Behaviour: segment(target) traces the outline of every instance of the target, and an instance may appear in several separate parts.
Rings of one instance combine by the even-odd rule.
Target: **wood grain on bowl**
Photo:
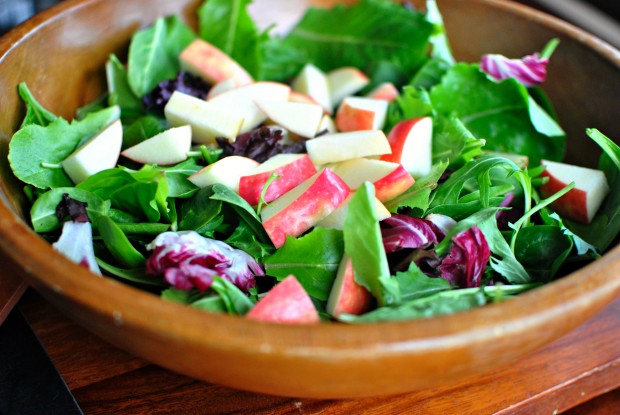
[[[108,278],[99,278],[58,255],[49,244],[29,229],[22,187],[10,172],[6,163],[0,165],[2,200],[0,204],[0,248],[20,272],[21,276],[67,316],[124,350],[172,370],[210,382],[258,392],[301,397],[339,398],[391,394],[454,383],[460,379],[509,363],[570,331],[612,301],[620,292],[620,247],[615,247],[601,259],[556,282],[509,301],[462,314],[420,321],[355,326],[332,324],[292,327],[261,323],[223,315],[213,315],[171,303]],[[78,106],[103,93],[103,65],[110,53],[124,54],[130,34],[162,15],[177,11],[190,18],[200,0],[69,0],[17,28],[0,41],[0,155],[5,161],[9,139],[18,127],[23,110],[16,93],[17,83],[25,81],[45,106],[68,118]],[[596,127],[612,135],[616,132],[620,90],[620,57],[618,52],[574,27],[526,8],[505,1],[483,0],[438,0],[458,59],[473,61],[490,51],[518,57],[539,49],[552,37],[560,38],[563,46],[556,52],[546,88],[569,135],[568,158],[592,165],[597,154],[584,133],[585,127]]]

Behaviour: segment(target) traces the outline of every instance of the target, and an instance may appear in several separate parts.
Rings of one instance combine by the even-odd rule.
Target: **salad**
[[[74,120],[68,122],[42,106],[23,83],[18,88],[27,110],[22,126],[10,142],[8,161],[31,203],[31,225],[61,253],[99,275],[119,279],[170,300],[208,311],[233,314],[256,320],[286,323],[342,322],[359,323],[415,319],[453,313],[501,301],[550,282],[599,257],[616,240],[620,226],[620,147],[595,128],[584,132],[602,148],[597,170],[562,163],[567,138],[542,87],[557,40],[521,59],[487,54],[476,64],[454,60],[438,7],[429,0],[425,11],[383,0],[362,0],[355,5],[311,10],[283,37],[259,30],[246,9],[251,0],[209,0],[199,8],[197,33],[176,16],[163,17],[133,35],[126,60],[112,54],[106,66],[108,92],[98,100],[78,109]]]

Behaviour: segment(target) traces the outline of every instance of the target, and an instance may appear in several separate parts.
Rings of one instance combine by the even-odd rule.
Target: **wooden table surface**
[[[33,290],[29,290],[18,304],[72,391],[85,414],[227,414],[232,413],[255,414],[354,414],[362,413],[383,414],[525,414],[529,415],[566,413],[572,415],[610,415],[620,413],[620,299],[582,326],[541,350],[506,367],[441,388],[396,396],[351,400],[333,400],[329,401],[275,397],[235,390],[194,380],[168,371],[125,353],[93,335],[58,312]]]

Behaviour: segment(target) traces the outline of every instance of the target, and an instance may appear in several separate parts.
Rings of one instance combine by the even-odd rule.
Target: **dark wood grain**
[[[444,413],[475,414],[525,414],[530,415],[560,413],[575,415],[593,414],[598,415],[612,414],[620,401],[620,318],[620,299],[575,331],[511,365],[444,387],[396,396],[348,400],[321,400],[284,398],[241,391],[202,382],[157,367],[115,348],[64,317],[34,292],[29,291],[20,303],[20,307],[56,364],[86,414],[226,414],[241,413],[264,414],[343,414],[362,413],[385,414],[405,413],[414,414]],[[582,406],[578,405],[604,394],[602,398]]]

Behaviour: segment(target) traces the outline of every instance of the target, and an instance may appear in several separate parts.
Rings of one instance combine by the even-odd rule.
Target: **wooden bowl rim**
[[[171,337],[180,337],[188,342],[250,353],[281,353],[291,356],[319,359],[352,358],[376,358],[406,354],[422,354],[437,348],[447,348],[468,343],[483,343],[503,335],[514,335],[532,328],[543,328],[551,321],[570,315],[573,328],[610,302],[610,292],[615,296],[620,292],[620,246],[615,247],[598,260],[559,280],[520,296],[516,301],[509,301],[457,314],[421,320],[358,325],[332,324],[302,325],[282,325],[257,322],[234,316],[207,313],[184,306],[163,301],[158,297],[109,278],[99,278],[55,252],[49,243],[39,236],[10,208],[6,195],[1,194],[0,213],[0,249],[22,268],[25,279],[35,287],[56,292],[110,320],[112,324],[145,327]],[[620,52],[601,40],[570,24],[523,5],[499,0],[472,0],[532,20],[587,46],[620,69]],[[100,0],[68,0],[36,16],[5,35],[0,41],[0,64],[16,48],[39,30],[52,22]],[[591,288],[586,292],[579,290],[577,286]]]

